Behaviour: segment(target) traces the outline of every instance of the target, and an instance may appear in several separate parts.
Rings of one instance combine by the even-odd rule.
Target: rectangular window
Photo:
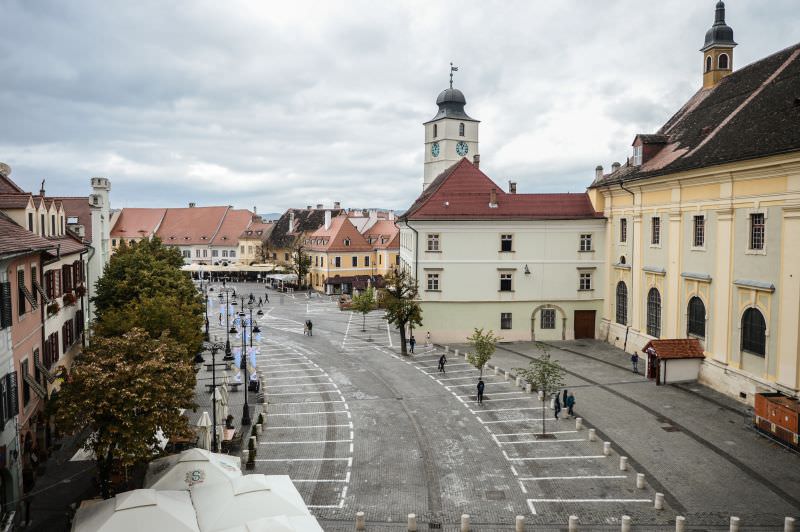
[[[500,329],[512,329],[512,313],[501,313],[500,324]]]
[[[633,151],[633,164],[637,166],[642,164],[643,156],[643,150],[641,145],[639,146],[634,146]]]
[[[440,291],[439,277],[439,273],[427,273],[427,290],[432,291]]]
[[[248,245],[248,254],[251,255],[253,254],[253,247],[252,245]],[[244,253],[244,248],[242,245],[241,253]]]
[[[289,260],[289,253],[284,253],[284,260],[287,261]]]
[[[182,253],[184,258],[190,258],[190,250],[183,250],[183,252]]]
[[[315,267],[318,267],[319,265],[319,256],[315,256]]]
[[[509,273],[500,273],[500,291],[512,291],[512,282],[513,274]]]
[[[541,329],[555,329],[555,309],[541,309]]]
[[[501,237],[501,252],[511,252],[512,250],[513,236],[510,234],[502,234]]]
[[[234,249],[229,251],[229,257],[234,258],[236,257],[236,250]]]
[[[325,265],[325,258],[326,257],[322,256],[320,258],[320,267],[324,267]]]
[[[660,217],[651,217],[651,245],[660,245]]]
[[[32,232],[34,231],[34,220],[33,213],[28,213],[28,230]]]
[[[45,215],[41,213],[40,218],[40,230],[41,236],[45,237],[45,232],[46,228],[45,223]]]
[[[364,265],[365,267],[369,267],[370,265],[370,258],[369,256],[365,256],[364,259]]]
[[[18,297],[18,316],[23,315],[26,311],[26,307],[24,290],[25,286],[25,271],[21,269],[17,271]]]
[[[704,247],[705,231],[705,218],[703,215],[693,216],[693,247]]]
[[[207,249],[203,249],[202,252],[203,257],[205,258],[209,255],[207,255],[208,250]]]
[[[765,243],[765,218],[763,213],[754,213],[750,215],[750,250],[763,250]]]
[[[582,252],[588,252],[593,250],[592,245],[592,234],[580,234],[580,245],[579,250]]]
[[[212,257],[218,257],[219,253],[219,251],[215,249],[213,250],[212,251]]]
[[[431,251],[435,252],[440,251],[439,234],[427,234],[427,251]]]
[[[587,272],[581,272],[579,275],[579,290],[592,290],[592,274]]]
[[[358,266],[358,260],[357,256],[352,256],[351,260],[351,264],[354,268]]]
[[[334,265],[336,268],[340,268],[341,266],[341,257],[337,256],[334,259]]]
[[[623,217],[620,221],[620,235],[619,239],[621,243],[623,243],[627,242],[627,219]]]
[[[38,270],[36,266],[32,265],[31,267],[31,271],[32,287],[31,291],[34,301],[38,303],[38,292],[35,285],[38,281]]]
[[[242,255],[245,251],[245,247],[246,246],[242,245],[240,247],[240,253],[242,253]]]
[[[56,235],[56,219],[55,215],[51,215],[51,235],[54,236]]]
[[[201,253],[199,249],[197,249],[194,251],[196,252],[195,255],[198,259],[200,257],[200,253]]]
[[[23,378],[23,404],[26,408],[30,400],[30,386],[27,381]],[[22,372],[23,376],[30,373],[28,371],[28,360],[22,361]]]
[[[228,256],[228,251],[226,250],[222,250],[221,254],[223,255],[221,256],[227,258]]]
[[[395,264],[398,265],[400,264],[400,257],[401,256],[397,255],[395,257]]]

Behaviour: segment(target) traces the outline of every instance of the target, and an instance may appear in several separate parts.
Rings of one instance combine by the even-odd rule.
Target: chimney
[[[195,202],[190,202],[188,205],[189,208],[195,208],[196,204]]]
[[[289,216],[289,227],[287,232],[291,232],[293,231],[294,223],[294,211],[290,209]]]
[[[389,218],[388,217],[389,221],[394,221],[395,219],[395,212],[392,210],[390,210],[388,214]]]
[[[323,208],[323,204],[317,204],[316,207],[316,209],[321,210]]]
[[[341,207],[341,205],[339,201],[335,201],[333,207],[335,209],[340,209]]]
[[[479,169],[480,167],[480,156],[479,154],[475,154],[473,157],[473,163],[475,167]]]
[[[602,165],[598,165],[595,170],[595,179],[598,180],[602,178],[603,176],[603,167]]]
[[[497,193],[495,188],[492,188],[490,192],[490,199],[489,204],[490,208],[495,208],[497,205]]]
[[[324,226],[325,230],[329,229],[331,225],[331,211],[329,210],[325,210]]]
[[[611,169],[612,173],[613,173],[620,169],[621,164],[618,162],[614,162],[612,165]]]
[[[509,193],[512,194],[516,194],[517,192],[517,183],[513,181],[509,181]]]
[[[253,213],[256,214],[257,214],[257,209],[255,205],[253,207]]]
[[[311,205],[307,205],[306,210],[311,210],[312,208],[312,206]]]

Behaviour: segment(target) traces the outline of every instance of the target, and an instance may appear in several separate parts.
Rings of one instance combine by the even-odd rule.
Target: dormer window
[[[351,246],[350,245],[350,241],[351,243],[350,239],[345,239],[344,241],[344,245],[347,247]]]
[[[637,166],[642,164],[642,147],[643,146],[639,145],[633,147],[633,163],[636,167]]]
[[[465,125],[463,122],[459,124],[459,136],[465,136]]]

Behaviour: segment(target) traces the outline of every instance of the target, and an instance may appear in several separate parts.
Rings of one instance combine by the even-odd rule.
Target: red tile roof
[[[220,227],[212,241],[212,245],[221,246],[238,246],[238,240],[240,235],[251,222],[253,214],[251,211],[244,209],[229,209],[225,215],[224,219]]]
[[[401,218],[412,220],[461,219],[484,220],[498,219],[535,220],[602,218],[602,213],[595,212],[587,193],[535,194],[514,194],[506,193],[478,168],[466,159],[461,159],[436,178],[423,192]],[[490,194],[494,188],[496,195],[496,207],[490,207]]]
[[[88,197],[62,197],[54,198],[62,202],[66,217],[77,217],[78,223],[84,227],[84,239],[88,242],[92,242],[91,206]]]
[[[120,213],[111,231],[111,237],[116,238],[133,238],[148,237],[156,233],[166,213],[167,209],[163,208],[123,208]]]
[[[371,240],[371,244],[374,249],[386,249],[395,247],[399,249],[399,230],[394,221],[386,220],[381,219],[363,233],[368,242]]]
[[[699,341],[695,339],[664,339],[662,340],[652,340],[644,346],[643,352],[647,352],[649,348],[653,348],[660,359],[675,359],[704,358],[703,349]]]
[[[169,245],[209,245],[220,226],[229,207],[218,206],[214,207],[168,208],[156,235]]]
[[[332,219],[329,228],[325,229],[324,225],[309,235],[307,239],[307,245],[310,250],[315,251],[339,251],[354,252],[371,251],[373,248],[358,231],[346,214],[342,214]],[[345,240],[349,240],[349,245],[345,245]]]
[[[88,249],[86,245],[82,243],[78,237],[69,234],[59,237],[46,238],[52,244],[56,251],[51,251],[51,254],[60,253],[61,256],[84,252]]]
[[[51,248],[55,248],[55,244],[48,240],[28,231],[17,224],[4,214],[0,212],[0,256],[28,252],[36,252],[46,250]]]
[[[239,238],[249,238],[265,240],[269,237],[274,226],[274,222],[264,222],[254,221],[243,231]]]
[[[31,194],[27,193],[4,193],[0,195],[0,209],[25,209],[31,201]]]
[[[0,193],[4,194],[11,193],[24,193],[25,191],[21,188],[12,180],[7,176],[0,172]]]

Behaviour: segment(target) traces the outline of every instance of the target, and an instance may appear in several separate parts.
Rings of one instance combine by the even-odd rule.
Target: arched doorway
[[[541,334],[539,339],[557,339],[566,340],[566,314],[563,309],[556,305],[548,304],[537,306],[533,311],[531,317],[531,341],[537,341],[537,330]],[[545,336],[545,338],[540,337]]]

